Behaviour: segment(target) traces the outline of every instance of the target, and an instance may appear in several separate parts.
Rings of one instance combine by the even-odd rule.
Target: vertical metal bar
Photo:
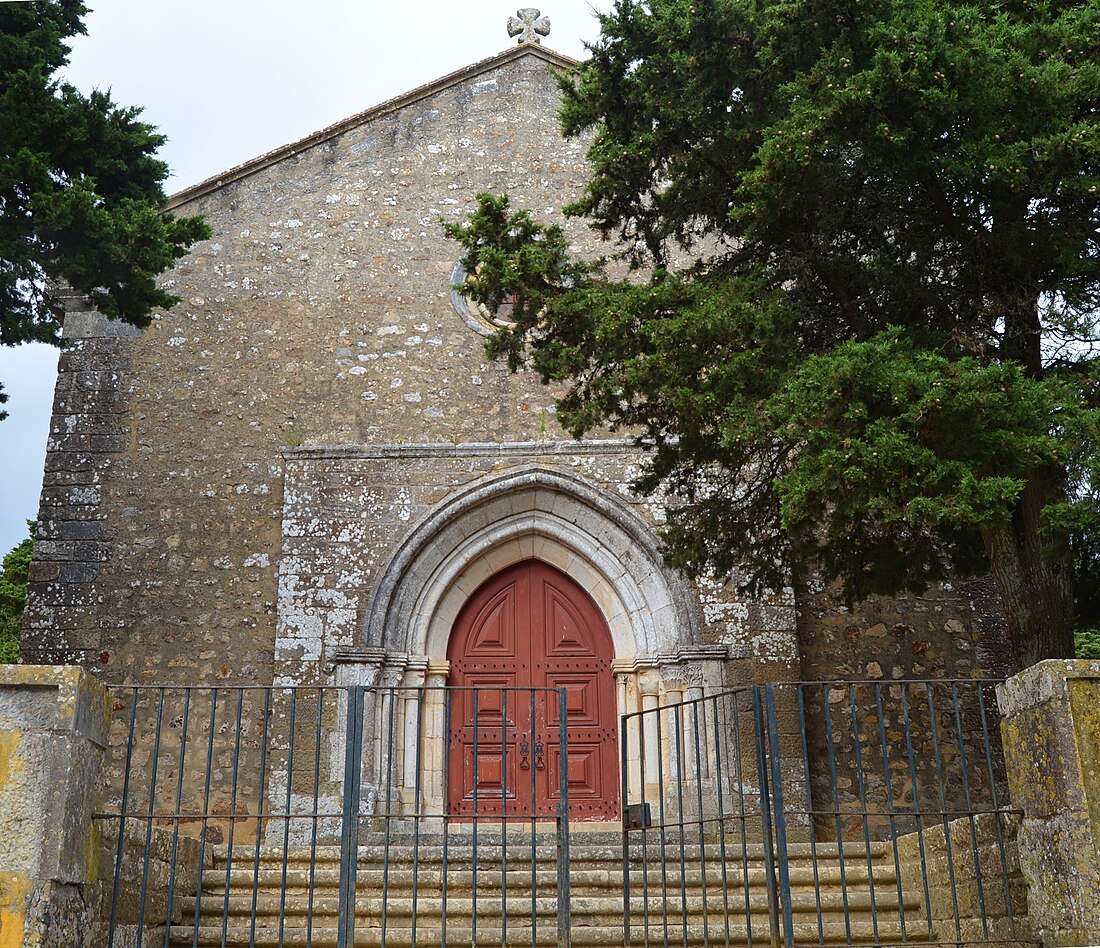
[[[998,798],[996,778],[992,754],[988,722],[986,711],[983,685],[979,683],[977,687],[984,753],[988,772],[993,813],[998,845],[998,850],[1002,873],[1003,894],[1013,940],[1017,940],[1016,923],[1012,900],[1001,819],[1001,811]]]
[[[654,708],[649,712],[644,709],[644,701],[640,701],[642,709],[638,716],[639,764],[642,808],[643,812],[642,847],[643,911],[643,920],[644,948],[650,948],[651,939],[649,893],[649,846],[650,820],[645,818],[648,792],[647,786],[648,776],[646,759],[647,751],[645,734],[647,713],[657,713]],[[662,827],[658,832],[664,832]]]
[[[414,810],[413,884],[412,901],[411,944],[415,948],[418,916],[419,874],[419,857],[421,818],[422,745],[423,735],[423,708],[428,696],[424,686],[419,686],[417,690],[416,743],[415,757]]]
[[[924,840],[924,826],[923,815],[920,805],[919,785],[913,748],[911,721],[908,709],[908,685],[904,683],[901,686],[903,722],[905,731],[907,760],[913,796],[913,808],[916,819],[918,844],[925,906],[931,906]],[[929,942],[934,940],[933,920],[930,911],[925,911]]]
[[[120,805],[119,832],[116,854],[111,911],[109,923],[108,948],[113,947],[120,890],[123,851],[124,847],[124,830],[129,799],[129,790],[137,706],[138,689],[134,687],[131,692],[131,710],[124,767],[123,791]]]
[[[736,772],[739,806],[739,817],[743,880],[743,889],[745,904],[747,941],[749,948],[753,946],[753,924],[752,919],[747,844],[747,815],[744,798],[745,792],[743,757],[743,748],[740,733],[740,699],[742,692],[736,692],[732,695],[734,710],[733,718],[734,732],[734,749],[736,760]],[[766,875],[769,870],[765,867]]]
[[[137,948],[141,948],[144,930],[144,922],[154,817],[158,774],[165,688],[158,688],[158,700],[150,781],[148,815],[144,849],[144,858],[137,927]]]
[[[191,687],[184,687],[184,708],[182,716],[180,754],[177,775],[175,818],[173,822],[173,832],[169,882],[167,894],[164,948],[168,948],[171,935],[173,913],[180,824],[180,817],[182,810],[182,791],[185,768],[191,694]]]
[[[198,863],[200,867],[205,865],[205,853],[209,814],[210,789],[213,766],[213,751],[216,728],[216,720],[218,688],[214,687],[211,692],[211,714],[210,718],[203,803],[202,827],[200,833],[200,842]],[[200,873],[197,888],[193,924],[193,948],[198,948],[199,924],[203,891],[202,886],[202,873]]]
[[[892,788],[892,777],[881,690],[881,685],[876,682],[874,686],[877,720],[883,763],[886,799],[889,816],[896,885],[902,941],[908,941],[902,880],[898,843],[897,821]]]
[[[558,948],[569,948],[571,941],[571,913],[569,867],[569,802],[567,712],[567,689],[563,687],[559,689],[559,797],[557,831],[558,829],[558,879],[557,894]]]
[[[863,830],[868,878],[868,884],[871,907],[872,927],[875,942],[879,942],[879,931],[875,893],[874,866],[871,845],[869,818],[858,715],[858,711],[855,698],[855,685],[849,684],[848,689],[853,741],[853,750],[855,759],[858,791],[862,814]]]
[[[960,916],[954,867],[953,849],[947,812],[947,799],[936,714],[931,684],[926,682],[925,688],[940,801],[940,808],[946,848],[947,864],[957,939],[962,941]]]
[[[773,847],[773,821],[771,809],[767,755],[768,740],[760,687],[755,685],[752,689],[752,699],[759,789],[760,797],[765,876],[767,888],[770,934],[772,948],[777,948],[781,940],[778,885],[775,869],[775,855]]]
[[[686,770],[686,759],[681,731],[683,714],[686,707],[682,701],[670,707],[675,725],[674,729],[677,776],[676,785],[679,828],[680,887],[681,905],[682,941],[683,948],[688,948],[688,922],[686,876],[686,816],[684,804],[683,787],[687,777]]]
[[[656,733],[659,821],[660,825],[659,829],[662,899],[663,941],[663,948],[669,948],[668,897],[666,836],[666,808],[664,778],[664,762],[662,742],[662,713],[665,708],[659,707],[653,710],[657,720]]]
[[[808,825],[811,849],[811,856],[817,917],[818,943],[824,945],[823,915],[816,843],[815,810],[813,802],[813,793],[809,755],[804,695],[802,684],[794,685],[797,702],[803,769],[808,815]]]
[[[714,768],[715,775],[722,884],[721,887],[725,936],[724,945],[729,948],[730,942],[730,920],[726,841],[726,831],[722,781],[723,767],[721,752],[722,742],[719,729],[719,720],[718,697],[716,696],[711,699],[713,707],[711,719],[713,728]],[[745,882],[746,890],[748,883],[747,878]]]
[[[974,810],[970,785],[970,778],[960,706],[957,681],[951,681],[952,698],[960,758],[961,772],[969,823],[972,851],[974,860],[976,885],[984,939],[989,939],[989,928],[985,902],[983,879],[976,830]]]
[[[774,689],[773,684],[768,684],[765,689],[765,693],[772,774],[773,811],[776,831],[776,846],[778,858],[785,945],[794,946],[793,910],[791,903],[791,887],[789,869],[780,750],[780,737]]]
[[[444,691],[444,725],[443,768],[444,772],[443,813],[442,893],[441,904],[441,948],[447,948],[448,894],[450,821],[451,815],[451,769],[450,758],[451,736],[451,703],[453,692],[448,686]]]
[[[841,884],[842,901],[847,944],[852,944],[850,909],[848,896],[842,824],[840,812],[839,789],[829,695],[830,684],[822,684],[822,697],[826,730],[826,745],[829,764],[834,817],[837,840],[837,847]]]
[[[537,945],[537,910],[536,889],[537,861],[536,780],[536,768],[534,762],[534,746],[537,739],[536,730],[536,692],[533,687],[530,691],[530,715],[529,722],[530,746],[531,754],[529,766],[530,778],[531,853],[531,902],[532,946]]]
[[[270,703],[272,688],[264,688],[264,703],[261,722],[262,729],[260,765],[259,796],[257,814],[257,826],[254,861],[253,889],[250,918],[250,930],[249,947],[254,948],[259,884],[261,847],[261,843],[266,797],[267,755],[268,751]]]
[[[339,894],[337,914],[337,948],[349,948],[349,917],[354,918],[354,893],[351,881],[352,866],[358,855],[353,850],[353,825],[356,819],[355,806],[359,793],[359,782],[356,764],[356,728],[361,702],[361,689],[354,686],[346,690],[345,729],[344,733],[345,755],[342,789],[342,805],[339,873]]]
[[[383,859],[383,884],[381,941],[385,946],[388,926],[388,901],[390,866],[390,851],[393,826],[392,819],[392,805],[393,777],[395,765],[394,745],[395,741],[395,716],[396,694],[395,689],[392,685],[389,689],[389,712],[387,728],[387,747],[385,756],[386,766],[386,784],[384,822],[386,830]]]
[[[326,691],[319,688],[315,740],[315,754],[313,780],[313,797],[311,834],[309,879],[307,917],[307,945],[312,942],[315,890],[316,853],[317,847],[320,770],[322,723]]]
[[[226,879],[222,921],[222,944],[226,944],[229,913],[229,907],[236,815],[236,802],[238,790],[244,691],[243,687],[238,687],[238,703],[236,717],[234,756],[232,776],[226,868]]]
[[[282,856],[279,920],[278,948],[284,948],[285,917],[290,821],[294,764],[297,700],[298,689],[290,688],[289,734],[287,770],[287,785],[285,799],[285,811]]]
[[[357,881],[361,799],[362,761],[366,688],[361,686],[356,688],[356,706],[353,721],[352,804],[349,846],[347,911],[346,915],[347,945],[351,948],[355,943]]]
[[[702,893],[703,937],[705,948],[709,948],[709,918],[707,902],[708,886],[707,887],[705,826],[702,781],[702,763],[700,758],[704,742],[700,738],[699,715],[700,698],[692,701],[693,735],[695,754],[695,770],[697,793],[701,885]],[[686,878],[682,882],[686,885]],[[705,738],[705,729],[702,736]]]
[[[623,916],[624,948],[629,948],[631,939],[629,834],[627,818],[628,796],[628,747],[627,743],[628,725],[628,715],[623,713],[620,717],[620,758],[621,780],[620,791],[621,797],[622,847],[623,898]]]
[[[508,773],[507,766],[507,701],[508,693],[507,688],[501,688],[502,707],[501,718],[501,745],[502,767],[501,808],[501,828],[502,832],[501,845],[502,849],[501,872],[502,900],[502,944],[507,945],[508,914],[507,905],[507,875],[508,871],[507,842],[508,833],[507,798]]]
[[[473,696],[474,727],[473,744],[473,775],[474,779],[473,794],[473,840],[472,885],[471,944],[476,946],[477,940],[478,861],[478,844],[479,798],[480,793],[479,780],[479,689],[475,686]]]

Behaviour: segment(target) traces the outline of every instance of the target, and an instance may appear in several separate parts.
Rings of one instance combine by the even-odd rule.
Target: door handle
[[[530,770],[529,758],[530,746],[526,736],[521,739],[519,748],[520,754],[520,758],[519,768],[522,770]]]
[[[543,770],[545,767],[544,753],[545,749],[543,740],[536,736],[536,740],[534,748],[535,766],[536,770]]]

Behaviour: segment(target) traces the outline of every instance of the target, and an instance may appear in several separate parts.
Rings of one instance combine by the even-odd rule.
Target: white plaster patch
[[[403,487],[398,490],[395,512],[398,518],[403,522],[407,522],[411,519],[412,513],[412,509],[410,501],[410,494],[407,488]]]

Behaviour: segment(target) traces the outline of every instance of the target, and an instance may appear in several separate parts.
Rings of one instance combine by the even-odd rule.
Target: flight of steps
[[[552,834],[537,834],[533,858],[530,837],[508,836],[505,901],[501,833],[481,832],[477,845],[476,898],[472,837],[467,832],[447,837],[446,915],[444,919],[442,836],[422,836],[415,852],[412,838],[362,834],[357,867],[355,945],[409,945],[416,944],[439,946],[448,946],[557,944],[557,844]],[[707,843],[702,862],[700,844],[667,839],[663,853],[657,834],[650,834],[647,847],[633,846],[630,862],[630,939],[624,940],[624,877],[620,834],[576,833],[570,841],[571,938],[574,945],[744,945],[751,944],[769,944],[771,933],[764,851],[760,844],[726,841],[724,870],[720,843]],[[291,849],[284,870],[281,850],[261,850],[258,871],[253,850],[234,850],[226,900],[228,851],[222,847],[203,876],[196,940],[195,897],[182,900],[182,920],[173,927],[171,945],[280,946],[335,946],[339,888],[339,848],[325,845],[311,859],[310,849]],[[917,894],[905,893],[903,939],[893,858],[889,844],[871,844],[875,910],[873,914],[867,850],[862,844],[843,846],[844,890],[837,844],[817,843],[815,872],[809,843],[791,843],[788,850],[796,944],[920,941],[928,937]],[[532,864],[535,872],[534,928],[532,924]]]

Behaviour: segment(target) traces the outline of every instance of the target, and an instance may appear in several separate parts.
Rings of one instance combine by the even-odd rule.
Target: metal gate
[[[623,839],[624,945],[849,944],[891,945],[918,942],[949,944],[1031,942],[1014,842],[1019,814],[1009,808],[999,738],[994,681],[939,680],[800,683],[745,687],[623,716],[621,724],[621,775],[625,815]]]
[[[133,687],[112,689],[113,730],[105,777],[107,804],[99,814],[108,946],[278,945],[433,944],[451,945],[504,944],[521,930],[530,944],[570,942],[568,726],[565,688],[303,687]],[[448,775],[459,707],[472,707],[471,782],[463,801],[450,799]],[[552,799],[535,797],[536,772],[549,768],[555,789]],[[510,729],[534,735],[537,720],[543,746],[509,745]]]

